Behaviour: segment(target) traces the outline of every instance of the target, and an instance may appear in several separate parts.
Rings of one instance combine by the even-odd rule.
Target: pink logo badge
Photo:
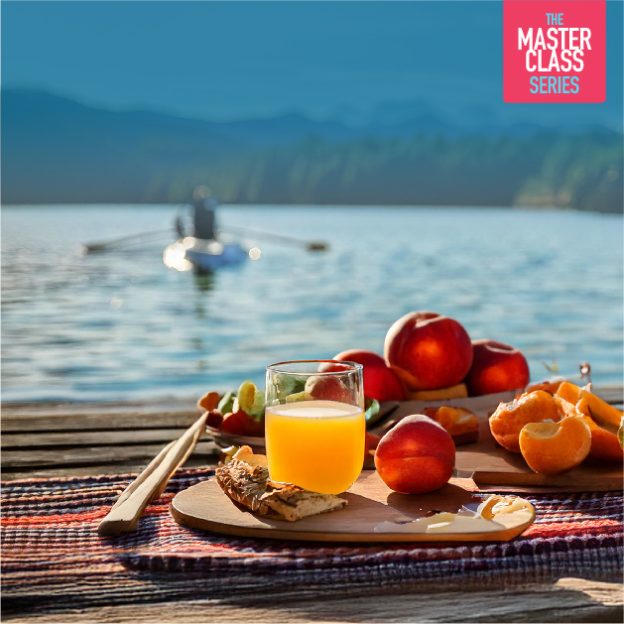
[[[606,0],[504,0],[503,14],[503,77],[504,101],[511,103],[594,103],[604,102],[606,97]]]

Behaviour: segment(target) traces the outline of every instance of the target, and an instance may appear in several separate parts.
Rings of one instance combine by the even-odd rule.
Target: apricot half
[[[563,382],[553,397],[558,406],[562,417],[581,417],[589,428],[591,433],[591,448],[588,456],[595,460],[613,462],[621,462],[624,457],[621,445],[617,436],[618,427],[622,417],[622,412],[609,404],[593,393],[568,382]]]
[[[624,452],[620,444],[617,433],[618,427],[613,422],[613,415],[610,411],[605,413],[600,410],[600,403],[594,401],[590,404],[587,395],[591,395],[595,399],[602,400],[588,392],[579,401],[576,406],[578,411],[591,431],[591,446],[589,457],[595,460],[611,462],[621,462],[624,458]],[[606,404],[612,411],[616,409]]]
[[[582,390],[579,386],[567,381],[565,381],[560,384],[554,395],[573,404],[576,404],[581,397]]]
[[[529,385],[525,388],[524,392],[531,392],[537,390],[542,390],[547,392],[550,394],[555,394],[563,382],[563,380],[546,380],[544,381],[538,382]]]
[[[590,453],[592,434],[583,417],[565,417],[560,422],[535,422],[526,424],[522,429],[519,436],[519,442],[521,453],[529,466],[534,472],[552,475],[569,470],[580,464]]]
[[[546,420],[559,421],[559,410],[553,396],[542,390],[537,390],[520,396],[509,403],[501,403],[489,419],[489,424],[492,435],[499,444],[508,450],[516,453],[520,452],[519,437],[521,429],[528,423],[539,422]]]
[[[443,406],[436,408],[425,408],[425,414],[443,426],[446,431],[451,435],[456,445],[460,444],[464,444],[477,441],[479,430],[479,422],[477,416],[472,412],[464,408],[447,406]]]

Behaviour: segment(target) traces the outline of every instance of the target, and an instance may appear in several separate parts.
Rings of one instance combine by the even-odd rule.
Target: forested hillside
[[[481,126],[464,132],[427,113],[396,123],[389,121],[356,127],[337,121],[316,121],[299,114],[264,119],[222,123],[187,119],[147,112],[114,112],[88,107],[60,97],[30,91],[4,91],[2,97],[2,199],[4,203],[111,202],[186,202],[195,184],[209,184],[223,201],[259,203],[553,206],[610,212],[622,211],[622,135],[601,126],[555,131],[538,127],[508,128]]]

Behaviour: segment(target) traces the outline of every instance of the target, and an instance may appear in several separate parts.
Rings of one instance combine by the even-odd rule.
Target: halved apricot
[[[425,414],[443,426],[452,437],[456,445],[469,443],[477,441],[479,429],[479,422],[477,417],[474,413],[467,409],[459,407],[442,406],[437,408],[425,408]]]
[[[544,381],[538,382],[529,385],[525,388],[524,393],[532,392],[538,390],[542,390],[550,394],[555,394],[561,385],[565,381],[561,380],[556,380],[552,381],[546,380]]]
[[[613,462],[621,462],[624,458],[622,447],[617,436],[618,427],[622,417],[622,412],[585,388],[581,388],[568,382],[564,382],[554,396],[562,417],[582,417],[591,432],[591,447],[589,455],[591,459]]]
[[[575,403],[569,401],[556,394],[553,397],[558,407],[560,413],[560,417],[575,416],[581,415]]]
[[[535,422],[526,424],[522,429],[519,436],[519,443],[521,452],[526,462],[534,472],[552,475],[569,470],[580,464],[589,454],[591,446],[592,434],[583,417],[572,417],[565,418],[558,422]]]
[[[620,424],[621,419],[624,413],[615,407],[611,405],[595,394],[585,389],[580,389],[580,395],[578,401],[584,401],[587,406],[591,416],[597,423],[604,427],[616,432]]]
[[[537,390],[520,396],[509,403],[501,403],[489,419],[489,425],[493,436],[498,443],[508,450],[516,453],[520,452],[519,437],[521,429],[528,423],[539,422],[546,420],[558,421],[560,417],[558,406],[552,395],[542,390]]]
[[[563,381],[559,386],[555,393],[555,395],[573,404],[577,403],[581,396],[582,389],[578,386],[568,381]]]

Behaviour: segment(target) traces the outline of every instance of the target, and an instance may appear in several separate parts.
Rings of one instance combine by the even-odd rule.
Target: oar
[[[83,250],[87,253],[93,253],[105,251],[114,248],[120,244],[127,242],[164,234],[171,232],[170,228],[165,230],[157,230],[129,235],[106,241],[88,243],[83,245]]]
[[[310,241],[286,235],[273,233],[234,226],[228,226],[219,229],[225,232],[231,232],[231,233],[258,237],[276,241],[305,247],[309,251],[325,251],[329,249],[329,243],[322,241]]]

